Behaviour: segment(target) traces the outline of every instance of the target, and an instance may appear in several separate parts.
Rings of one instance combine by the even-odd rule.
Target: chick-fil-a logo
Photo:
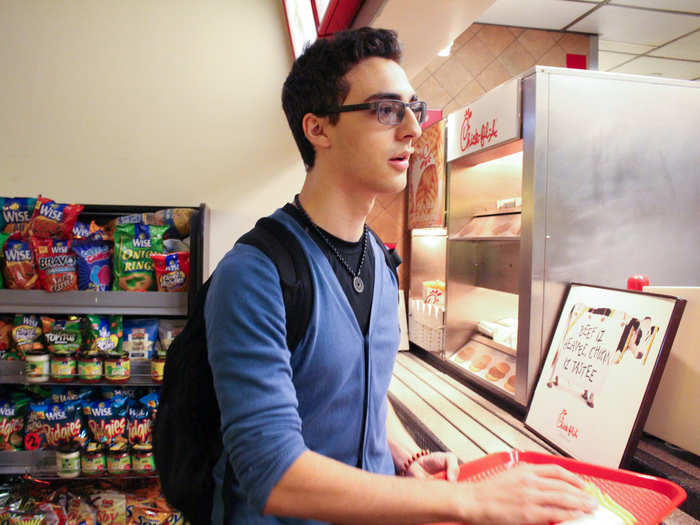
[[[498,131],[496,128],[496,117],[490,122],[483,123],[480,130],[471,131],[470,120],[472,116],[471,108],[467,108],[464,114],[464,118],[461,126],[460,141],[460,145],[461,151],[466,151],[467,149],[477,145],[483,147],[489,143],[494,139],[498,137]]]
[[[421,147],[420,151],[417,151],[416,154],[418,158],[421,171],[425,169],[428,165],[434,163],[433,155],[431,149],[430,145],[427,143]]]
[[[568,413],[564,408],[560,413],[557,421],[556,428],[563,430],[568,436],[577,439],[578,435],[579,429],[574,426],[570,424],[567,424],[565,419]]]

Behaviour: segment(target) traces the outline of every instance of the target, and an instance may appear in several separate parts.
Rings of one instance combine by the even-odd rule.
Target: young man
[[[471,523],[543,523],[568,519],[592,508],[580,479],[555,466],[519,467],[483,483],[461,484],[422,479],[444,469],[454,481],[458,468],[454,454],[421,453],[392,412],[386,397],[399,340],[396,277],[386,263],[378,242],[366,232],[365,221],[377,195],[401,191],[405,186],[409,157],[426,113],[398,62],[401,52],[394,32],[365,28],[315,42],[295,63],[283,87],[283,106],[308,171],[303,187],[294,201],[272,215],[297,237],[310,264],[314,287],[313,310],[307,331],[296,349],[286,348],[285,313],[279,278],[273,262],[253,246],[237,244],[220,262],[209,290],[205,312],[209,352],[222,419],[224,453],[213,474],[217,485],[212,522],[222,524],[225,502],[233,503],[228,523],[310,523],[314,520],[337,523],[419,523],[443,520],[465,520]],[[221,494],[227,458],[237,479],[231,493]]]

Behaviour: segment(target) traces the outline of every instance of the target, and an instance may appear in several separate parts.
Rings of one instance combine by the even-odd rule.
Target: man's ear
[[[316,148],[320,148],[324,149],[330,147],[330,139],[326,132],[326,128],[329,124],[328,119],[324,117],[320,117],[311,113],[304,114],[302,121],[302,127],[307,140]]]

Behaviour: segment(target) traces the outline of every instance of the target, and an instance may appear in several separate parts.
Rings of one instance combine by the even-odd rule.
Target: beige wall
[[[164,205],[197,205],[203,201],[211,207],[210,263],[214,265],[239,235],[251,227],[256,219],[288,200],[303,182],[303,167],[280,107],[280,88],[292,62],[281,3],[276,0],[132,0],[104,1],[6,0],[0,6],[0,72],[0,196],[35,196],[39,193],[63,202]]]

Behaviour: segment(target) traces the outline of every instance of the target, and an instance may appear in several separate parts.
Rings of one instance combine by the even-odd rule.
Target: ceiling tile
[[[464,88],[467,84],[473,80],[473,76],[456,57],[452,57],[444,65],[433,74],[435,78],[445,90],[449,93],[451,98],[454,98],[460,90]]]
[[[677,41],[657,49],[649,54],[650,56],[654,56],[695,60],[700,60],[700,29],[694,33]]]
[[[602,39],[656,46],[667,42],[696,29],[700,23],[696,17],[684,15],[606,5],[595,11],[568,30],[599,34]]]
[[[521,0],[498,0],[480,16],[477,22],[545,29],[560,29],[592,8],[592,4],[577,2],[563,2],[559,0],[529,0],[525,2]]]
[[[501,55],[498,59],[507,69],[511,76],[515,76],[525,71],[536,64],[536,60],[519,41],[514,41]]]
[[[556,67],[566,67],[566,54],[564,50],[557,45],[555,45],[541,57],[536,61],[540,65]]]
[[[690,13],[695,13],[700,14],[700,3],[696,0],[613,0],[609,3],[612,5],[628,5],[640,7],[669,10],[680,11]]]
[[[603,51],[599,51],[598,60],[598,69],[601,71],[609,71],[615,67],[621,64],[634,58],[634,55],[610,52]]]
[[[654,48],[654,46],[650,46],[625,42],[621,42],[599,39],[599,51],[618,52],[625,53],[642,54]]]
[[[647,75],[663,76],[669,78],[686,79],[688,80],[700,77],[700,62],[692,62],[644,56],[636,59],[618,68],[614,69],[614,72]]]

